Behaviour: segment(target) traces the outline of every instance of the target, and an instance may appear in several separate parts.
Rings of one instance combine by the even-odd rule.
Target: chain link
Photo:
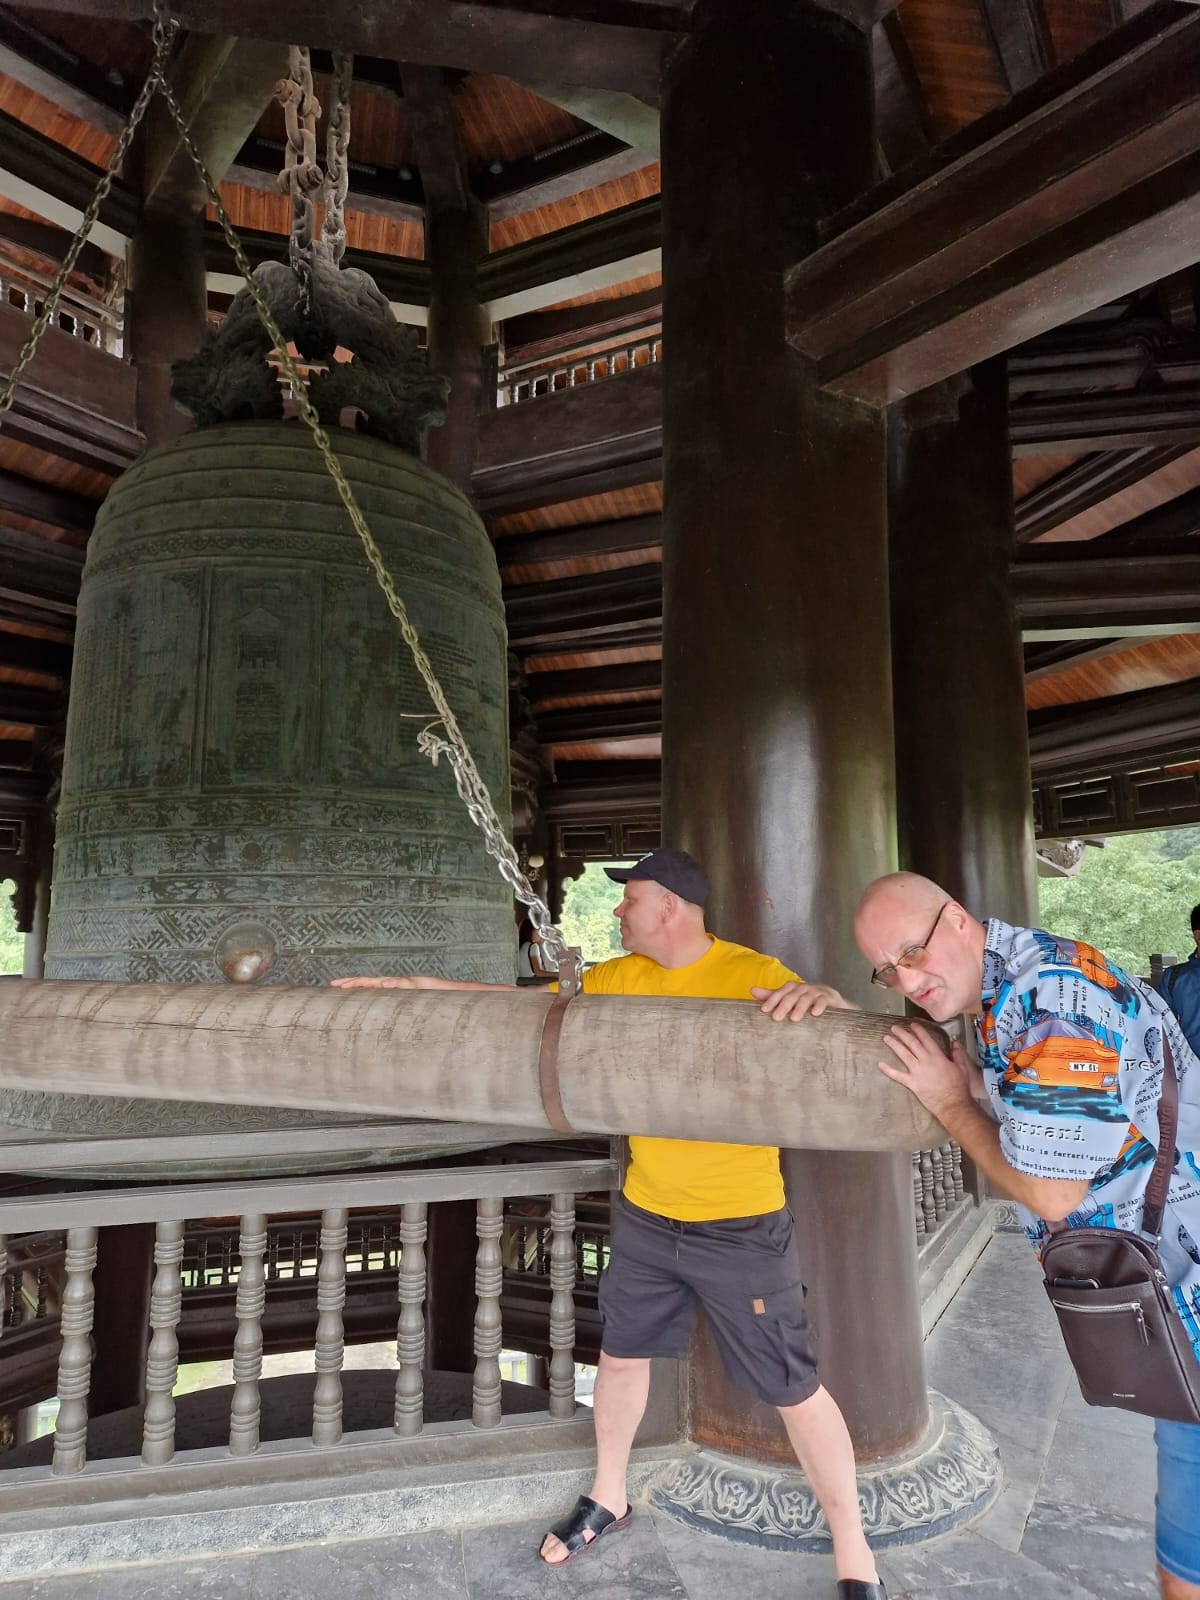
[[[322,240],[329,246],[334,262],[342,261],[346,245],[344,208],[348,192],[348,150],[351,128],[351,107],[350,96],[353,72],[353,55],[335,51],[332,102],[326,144],[325,215],[322,230]]]
[[[458,792],[487,849],[518,900],[527,907],[546,953],[555,966],[565,964],[569,949],[546,904],[521,869],[515,849],[507,837],[488,788],[479,770],[452,708],[437,677],[310,398],[306,382],[288,346],[220,198],[217,188],[199,153],[169,81],[163,75],[158,84],[186,148],[212,204],[219,223],[299,405],[300,414],[310,430],[386,600],[438,714],[445,738],[428,727],[419,738],[419,749],[435,763],[442,753],[449,759]],[[156,17],[164,12],[161,0],[156,0]]]

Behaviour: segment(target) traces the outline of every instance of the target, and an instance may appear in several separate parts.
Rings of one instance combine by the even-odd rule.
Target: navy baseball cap
[[[615,882],[623,884],[632,881],[653,881],[691,903],[704,906],[709,893],[709,882],[704,868],[688,852],[671,849],[659,849],[650,852],[630,868],[605,868],[606,875]]]

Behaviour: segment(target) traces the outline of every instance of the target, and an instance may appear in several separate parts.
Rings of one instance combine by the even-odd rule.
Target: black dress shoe
[[[882,1582],[876,1583],[868,1583],[858,1580],[838,1580],[838,1600],[887,1600],[886,1590]]]

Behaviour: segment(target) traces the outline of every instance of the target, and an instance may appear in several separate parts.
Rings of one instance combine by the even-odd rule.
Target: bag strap
[[[1158,1153],[1145,1192],[1142,1222],[1142,1233],[1153,1235],[1156,1240],[1161,1236],[1161,1228],[1175,1156],[1175,1142],[1178,1120],[1179,1086],[1164,1019],[1162,1034],[1164,1065],[1158,1110],[1159,1132]]]

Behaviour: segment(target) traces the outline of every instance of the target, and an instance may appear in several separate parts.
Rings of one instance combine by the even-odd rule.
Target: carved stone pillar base
[[[865,1533],[875,1549],[922,1542],[961,1527],[987,1511],[1001,1487],[1001,1473],[996,1443],[978,1419],[936,1392],[930,1392],[931,1425],[913,1450],[859,1470],[859,1496]],[[812,1488],[800,1470],[767,1468],[702,1449],[667,1465],[648,1489],[651,1503],[683,1523],[724,1537],[769,1548],[808,1553],[827,1553],[831,1547],[828,1529]]]

